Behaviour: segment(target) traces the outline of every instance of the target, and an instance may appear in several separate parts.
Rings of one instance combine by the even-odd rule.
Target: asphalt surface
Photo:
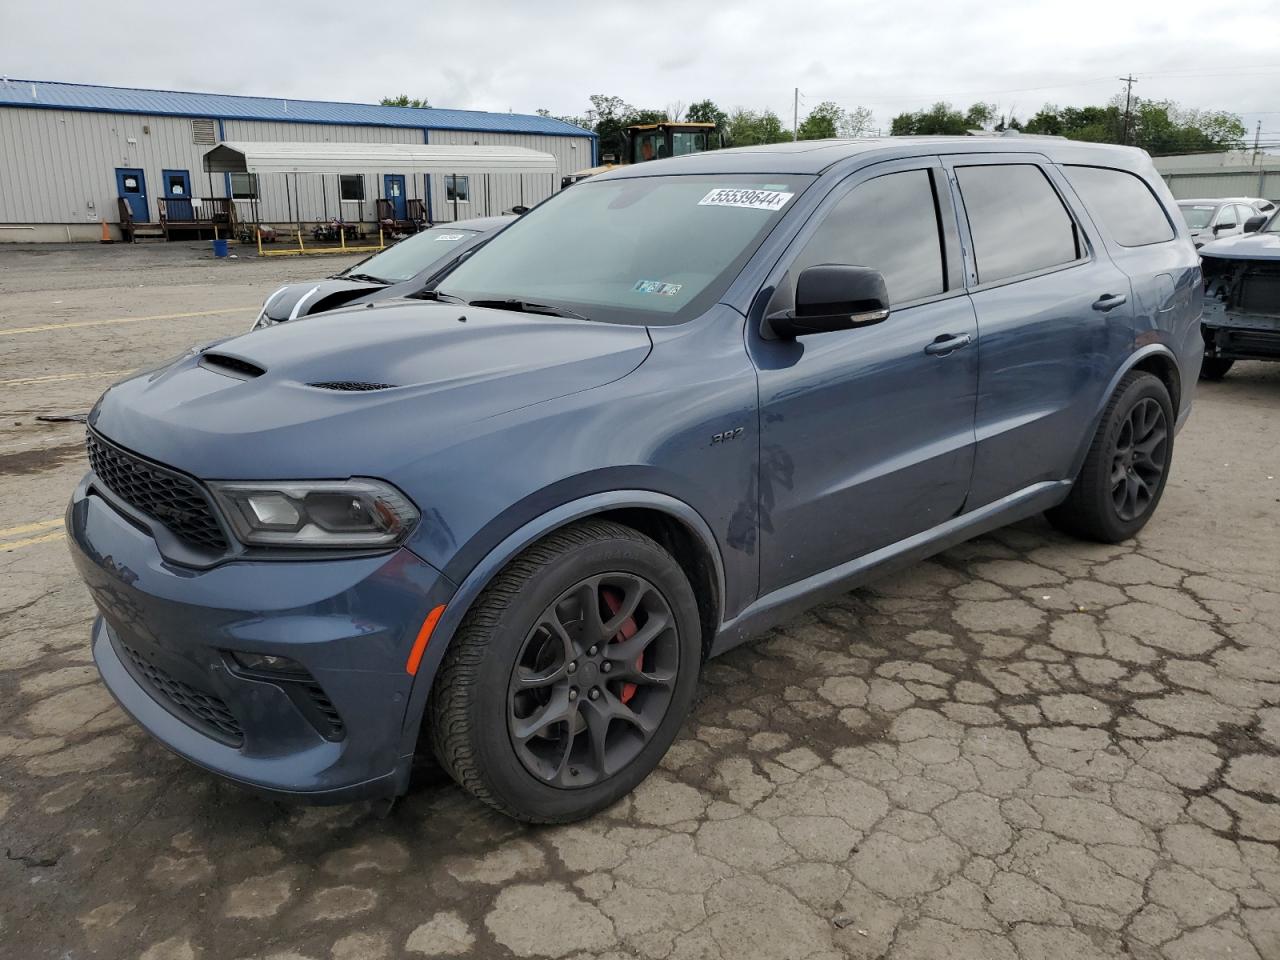
[[[80,425],[36,422],[35,415],[85,412],[111,380],[248,325],[263,297],[281,282],[332,273],[337,260],[212,261],[201,246],[0,248],[0,850],[0,958],[219,958],[562,957],[1046,960],[1128,957],[1170,960],[1280,959],[1280,365],[1239,364],[1222,384],[1201,384],[1195,414],[1177,442],[1172,479],[1156,518],[1134,543],[1108,547],[1069,541],[1036,519],[966,545],[798,619],[706,667],[697,708],[660,770],[617,807],[586,823],[555,829],[526,829],[491,813],[448,783],[423,783],[384,820],[365,804],[333,808],[293,807],[248,796],[171,756],[131,725],[98,682],[87,645],[92,603],[72,571],[59,518],[85,466]]]

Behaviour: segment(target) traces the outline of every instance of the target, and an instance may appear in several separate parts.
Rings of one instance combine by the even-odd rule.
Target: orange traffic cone
[[[104,220],[101,220],[101,243],[110,243],[114,242],[111,236],[107,225]]]

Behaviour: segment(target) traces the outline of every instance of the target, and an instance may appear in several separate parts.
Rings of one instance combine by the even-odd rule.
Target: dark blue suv
[[[1026,137],[803,143],[709,153],[624,168],[574,186],[527,214],[447,276],[426,303],[388,300],[226,340],[110,388],[90,414],[90,467],[68,510],[74,556],[100,610],[92,645],[103,680],[138,723],[181,756],[248,787],[330,802],[403,793],[415,756],[431,752],[466,789],[508,815],[554,823],[590,815],[629,791],[660,761],[692,703],[701,663],[824,598],[965,539],[1045,510],[1058,528],[1109,542],[1130,537],[1152,517],[1169,473],[1175,432],[1188,416],[1201,357],[1201,278],[1195,249],[1147,155],[1136,150]]]

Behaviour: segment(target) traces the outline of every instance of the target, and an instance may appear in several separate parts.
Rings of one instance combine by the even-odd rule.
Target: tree
[[[725,132],[728,143],[733,146],[745,146],[783,142],[791,139],[791,134],[783,126],[779,117],[772,110],[752,111],[740,107],[735,109],[728,119]]]
[[[593,129],[592,123],[587,117],[566,115],[555,115],[545,108],[538,108],[535,112],[540,116],[555,119],[581,127],[589,131]]]
[[[986,129],[992,126],[996,119],[996,108],[995,104],[980,103],[972,104],[964,116],[964,122],[969,130]]]
[[[797,138],[801,140],[828,139],[837,137],[845,118],[844,110],[832,101],[823,101],[812,109],[798,127]]]
[[[393,97],[385,97],[381,99],[380,105],[387,106],[422,108],[431,108],[429,101],[425,98],[410,98],[407,94],[403,94]]]
[[[1238,115],[1224,111],[1204,111],[1182,108],[1172,101],[1160,101],[1135,98],[1131,101],[1129,120],[1125,121],[1123,96],[1117,94],[1106,106],[1064,107],[1046,104],[1025,125],[1025,132],[1061,136],[1076,140],[1139,146],[1154,155],[1203,152],[1216,152],[1243,147],[1245,128]]]
[[[723,131],[728,121],[728,115],[709,99],[692,103],[685,112],[685,118],[687,122],[693,122],[714,123],[718,130]]]
[[[863,106],[857,106],[845,112],[838,132],[841,137],[852,138],[866,137],[872,135],[874,118],[871,110]]]
[[[966,115],[945,102],[937,102],[927,110],[900,114],[891,121],[891,134],[896,136],[913,135],[966,135],[970,128]]]

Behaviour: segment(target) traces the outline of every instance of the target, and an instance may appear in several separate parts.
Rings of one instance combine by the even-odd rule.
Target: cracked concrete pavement
[[[384,821],[367,806],[298,808],[250,797],[169,755],[128,722],[97,680],[86,641],[92,610],[54,527],[21,529],[57,517],[83,468],[79,427],[33,423],[33,412],[85,409],[107,381],[34,379],[142,366],[248,322],[238,313],[4,336],[5,329],[106,317],[156,316],[253,305],[280,280],[324,273],[329,263],[206,263],[196,251],[91,250],[31,255],[0,249],[0,380],[14,381],[0,397],[0,649],[0,956],[139,958],[153,960],[558,957],[811,960],[847,958],[1026,960],[1280,958],[1280,411],[1280,365],[1238,364],[1225,383],[1201,385],[1195,415],[1177,443],[1172,481],[1156,518],[1135,542],[1112,547],[1070,541],[1037,519],[983,538],[805,615],[705,667],[697,708],[658,772],[621,804],[588,822],[561,828],[527,829],[495,815],[446,782],[425,781]],[[143,265],[125,276],[113,265],[136,257]]]

